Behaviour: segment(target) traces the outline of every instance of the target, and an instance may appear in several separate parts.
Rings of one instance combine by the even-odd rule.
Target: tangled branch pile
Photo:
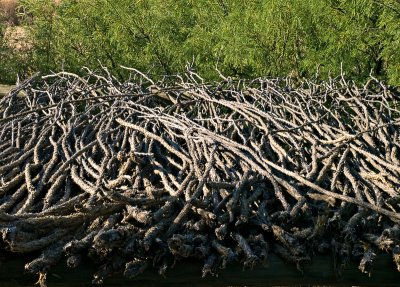
[[[183,77],[171,77],[155,83],[145,75],[133,70],[131,79],[121,83],[106,71],[99,75],[88,70],[84,78],[63,72],[42,77],[34,77],[20,85],[1,101],[0,168],[0,224],[2,236],[1,249],[17,253],[42,252],[39,257],[26,265],[26,270],[40,275],[43,285],[48,270],[66,255],[68,266],[76,267],[84,255],[102,264],[92,282],[99,283],[112,274],[121,273],[130,278],[139,274],[147,268],[157,268],[162,276],[180,258],[197,258],[204,262],[203,276],[212,275],[231,262],[239,261],[249,268],[268,260],[268,252],[274,253],[301,269],[315,254],[324,253],[332,254],[337,275],[349,260],[359,259],[361,272],[370,273],[377,253],[385,251],[391,254],[400,272],[400,195],[400,120],[399,95],[374,78],[363,87],[357,87],[341,77],[320,83],[305,81],[293,89],[292,79],[263,79],[235,81],[228,79],[216,84],[205,84],[198,75],[190,71]]]

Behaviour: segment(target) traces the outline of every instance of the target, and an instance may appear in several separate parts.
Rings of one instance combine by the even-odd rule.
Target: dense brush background
[[[254,0],[248,1],[234,0],[63,0],[1,0],[2,19],[0,29],[0,82],[12,82],[18,73],[23,76],[38,71],[46,72],[63,69],[76,72],[83,66],[95,68],[102,64],[114,70],[120,77],[124,77],[123,71],[119,69],[119,65],[131,66],[156,75],[181,72],[189,61],[205,78],[210,80],[218,78],[217,67],[223,74],[236,77],[275,76],[290,75],[304,77],[313,77],[318,70],[321,77],[326,77],[330,74],[337,75],[341,69],[358,82],[365,80],[372,71],[373,75],[394,85],[400,85],[400,0],[309,0]]]

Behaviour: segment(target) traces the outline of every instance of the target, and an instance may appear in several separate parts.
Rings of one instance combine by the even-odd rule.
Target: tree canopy
[[[20,0],[25,12],[25,22],[32,44],[29,60],[17,65],[21,71],[46,71],[63,69],[77,72],[83,66],[94,68],[101,64],[121,74],[120,65],[130,66],[157,75],[162,75],[181,72],[189,62],[208,80],[218,78],[216,67],[224,74],[235,77],[282,76],[289,74],[311,77],[318,71],[321,77],[338,74],[341,69],[356,80],[364,80],[371,73],[396,85],[400,85],[400,2],[396,0],[312,0],[308,1],[292,0],[196,0],[117,0],[64,0],[57,4],[52,0]]]

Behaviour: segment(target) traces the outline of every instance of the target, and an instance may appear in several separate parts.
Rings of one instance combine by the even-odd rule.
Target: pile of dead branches
[[[43,285],[47,271],[65,257],[69,266],[76,267],[83,257],[90,257],[101,265],[92,282],[100,283],[109,275],[119,273],[132,278],[148,268],[157,268],[162,276],[180,258],[196,258],[204,262],[203,276],[214,274],[231,262],[241,262],[248,268],[268,261],[268,253],[272,252],[300,268],[318,254],[331,254],[337,274],[350,260],[359,260],[361,272],[370,273],[376,256],[381,252],[391,253],[400,271],[400,97],[376,78],[359,87],[341,77],[325,82],[295,81],[289,78],[275,79],[235,80],[227,78],[219,83],[206,84],[197,74],[189,71],[183,76],[167,77],[157,83],[134,69],[128,81],[120,82],[105,70],[99,74],[87,70],[83,77],[63,72],[42,77],[36,76],[21,84],[0,102],[0,206],[1,250],[16,253],[42,252],[39,257],[26,265],[26,270],[40,275]]]

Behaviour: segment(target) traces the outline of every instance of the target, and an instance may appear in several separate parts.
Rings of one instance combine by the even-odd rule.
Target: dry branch
[[[359,260],[361,272],[371,273],[374,259],[381,252],[389,252],[399,267],[400,179],[400,114],[399,95],[374,78],[361,88],[342,78],[316,83],[305,80],[298,88],[291,87],[291,79],[259,79],[234,81],[226,78],[222,83],[200,84],[196,80],[201,78],[189,70],[187,75],[156,82],[132,68],[129,82],[119,82],[106,71],[100,74],[90,71],[84,77],[65,72],[41,77],[37,75],[12,91],[0,101],[0,144],[0,225],[4,250],[22,253],[38,250],[43,252],[39,258],[26,265],[28,271],[39,274],[43,285],[48,270],[64,256],[68,256],[68,265],[75,268],[85,254],[103,263],[92,282],[99,283],[116,272],[131,278],[154,266],[162,275],[179,258],[196,257],[204,263],[203,276],[214,275],[218,269],[236,260],[249,267],[268,261],[268,252],[273,252],[300,268],[315,254],[328,250],[332,253],[337,274],[349,260]],[[17,96],[22,89],[26,97]],[[367,242],[363,250],[360,241]]]

